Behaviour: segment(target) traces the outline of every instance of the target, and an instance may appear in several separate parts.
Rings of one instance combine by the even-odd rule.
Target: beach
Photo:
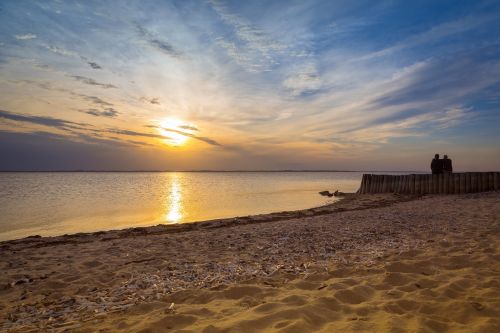
[[[248,332],[500,332],[500,192],[474,194],[410,196],[389,194],[367,195],[351,195],[331,205],[305,210],[167,226],[159,226],[52,237],[32,237],[0,243],[0,331],[19,332]]]

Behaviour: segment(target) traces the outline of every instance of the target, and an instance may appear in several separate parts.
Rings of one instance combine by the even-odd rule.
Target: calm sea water
[[[346,172],[248,172],[187,173],[179,172],[152,173],[77,172],[73,173],[0,173],[0,240],[14,239],[34,235],[59,235],[69,233],[97,231],[158,224],[183,223],[204,220],[308,208],[330,203],[336,200],[320,196],[318,192],[323,190],[353,192],[359,188],[362,173]]]

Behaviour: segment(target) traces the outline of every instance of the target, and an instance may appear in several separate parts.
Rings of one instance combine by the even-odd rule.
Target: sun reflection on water
[[[167,221],[172,223],[176,223],[180,221],[182,217],[182,193],[180,184],[178,178],[177,174],[172,174],[172,178],[170,190],[170,193],[168,197],[168,202],[167,211],[165,217]]]

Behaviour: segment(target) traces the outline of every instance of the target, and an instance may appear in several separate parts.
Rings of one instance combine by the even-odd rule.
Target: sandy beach
[[[15,332],[289,332],[500,332],[500,192],[441,196],[352,195],[332,205],[306,210],[171,226],[161,226],[55,237],[33,237],[0,243],[0,331]]]

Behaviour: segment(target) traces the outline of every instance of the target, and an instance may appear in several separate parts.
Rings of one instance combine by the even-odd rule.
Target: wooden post
[[[453,174],[454,190],[454,194],[459,194],[460,192],[460,174]]]
[[[449,174],[449,185],[448,190],[449,188],[448,194],[454,194],[454,176],[451,172],[451,174]]]
[[[370,193],[377,193],[377,175],[372,175],[372,182],[370,186]]]
[[[436,174],[432,174],[431,177],[431,193],[434,194],[438,193],[437,184],[438,186],[438,181],[437,176]]]
[[[488,175],[488,191],[493,191],[494,189],[494,174],[493,172],[489,172]]]
[[[428,174],[430,175],[427,175],[427,193],[433,193],[433,189],[432,185],[433,187],[432,180],[432,174]]]
[[[420,181],[420,194],[424,194],[426,193],[427,183],[426,179],[426,175],[419,175]]]
[[[500,174],[499,172],[495,172],[494,175],[494,190],[500,190]]]
[[[399,188],[399,193],[405,193],[405,175],[401,175]]]
[[[385,175],[383,177],[383,183],[382,192],[385,193],[389,192],[389,176]]]
[[[440,194],[444,194],[444,174],[439,174],[438,176],[439,188],[438,193]]]
[[[413,174],[411,175],[409,175],[409,193],[414,194],[416,193],[415,188],[415,175]]]
[[[467,172],[465,175],[466,175],[466,185],[464,194],[465,193],[471,193],[472,191],[472,173]]]
[[[471,173],[471,185],[470,192],[476,192],[478,191],[478,187],[477,174],[475,173]]]
[[[420,179],[419,175],[414,175],[415,181],[415,194],[419,194],[420,192]]]
[[[477,192],[483,192],[483,186],[484,186],[483,182],[483,178],[481,173],[476,173],[477,181]]]
[[[370,188],[372,180],[372,176],[371,174],[367,174],[367,177],[365,187],[365,192],[363,193],[370,193]]]
[[[361,187],[361,192],[360,190],[361,194],[367,193],[366,192],[366,187],[368,180],[368,174],[364,174],[363,177]]]
[[[420,181],[420,194],[426,194],[427,192],[427,175],[419,175]]]
[[[401,182],[402,176],[397,176],[396,179],[397,177],[396,184],[396,193],[401,193]]]
[[[449,174],[445,173],[443,175],[443,192],[444,194],[448,194],[449,192]]]
[[[482,192],[489,191],[489,173],[483,172],[485,173],[481,173],[482,183]]]
[[[466,174],[464,173],[460,173],[460,194],[466,193]]]

